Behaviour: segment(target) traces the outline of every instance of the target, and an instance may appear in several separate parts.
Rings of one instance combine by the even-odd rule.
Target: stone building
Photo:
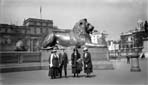
[[[0,51],[11,51],[15,49],[16,43],[19,39],[20,40],[24,41],[25,40],[26,32],[26,27],[22,26],[11,25],[5,24],[0,24]]]
[[[93,44],[99,45],[102,46],[106,46],[107,45],[106,41],[106,37],[104,33],[101,33],[96,30],[89,36],[91,36],[91,40]]]
[[[120,40],[121,40],[120,44],[120,48],[121,52],[125,52],[134,51],[134,48],[139,48],[140,52],[141,52],[143,47],[144,47],[143,43],[144,39],[148,37],[147,32],[145,29],[145,27],[142,21],[138,21],[137,23],[137,27],[136,28],[125,33],[122,33],[120,36]]]
[[[109,39],[107,43],[108,47],[108,50],[111,51],[118,51],[119,49],[119,41],[110,40]]]
[[[31,51],[39,51],[39,46],[42,40],[42,36],[43,38],[47,33],[51,33],[53,30],[53,21],[51,20],[39,19],[33,18],[29,18],[25,20],[24,21],[23,25],[25,26],[27,30],[26,35],[27,40],[25,41],[27,41],[27,45],[29,46],[28,50]]]
[[[28,52],[29,51],[39,51],[40,43],[42,41],[42,37],[44,37],[47,33],[51,33],[54,30],[53,25],[53,21],[51,20],[37,19],[33,18],[29,18],[25,20],[24,19],[23,26],[10,25],[6,24],[0,24],[0,51],[11,51],[15,50],[15,49],[17,42],[21,40],[25,46]]]

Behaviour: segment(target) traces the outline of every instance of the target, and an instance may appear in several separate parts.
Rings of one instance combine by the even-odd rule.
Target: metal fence
[[[39,52],[19,52],[21,51],[17,52],[13,52],[11,51],[9,52],[0,52],[0,64],[6,64],[15,63],[19,64],[23,63],[36,62],[41,62],[41,53]]]

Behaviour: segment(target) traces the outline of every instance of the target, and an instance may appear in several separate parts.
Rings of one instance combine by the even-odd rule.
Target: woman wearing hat
[[[57,72],[58,74],[59,62],[59,57],[57,53],[56,54],[57,51],[54,47],[52,51],[51,50],[51,55],[49,57],[49,64],[50,68],[49,71],[50,69],[49,74],[51,76],[51,80],[52,79],[56,78]]]
[[[81,70],[78,65],[80,64],[77,62],[80,58],[80,54],[77,49],[78,48],[74,48],[73,51],[73,52],[71,56],[71,60],[72,68],[72,72],[74,75],[75,78],[76,74],[78,78],[78,74],[81,72],[82,68]]]
[[[87,75],[86,77],[89,77],[90,73],[91,73],[93,72],[93,68],[91,59],[91,55],[88,51],[88,48],[85,47],[83,50],[83,55],[84,69],[84,73],[88,74]]]

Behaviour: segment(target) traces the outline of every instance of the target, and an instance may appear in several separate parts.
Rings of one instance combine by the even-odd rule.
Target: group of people
[[[75,48],[73,49],[73,53],[71,55],[71,65],[73,77],[78,77],[84,66],[84,73],[88,74],[85,76],[88,77],[89,77],[90,73],[94,72],[93,71],[93,67],[92,63],[91,56],[90,52],[88,52],[88,48],[86,46],[83,50],[83,54],[82,57],[77,48]],[[50,78],[52,79],[56,79],[54,78],[60,77],[61,79],[62,75],[62,71],[64,68],[65,77],[67,77],[67,65],[69,62],[67,53],[66,53],[64,48],[60,49],[63,50],[59,53],[57,53],[57,49],[55,48],[53,48],[49,57],[49,72],[48,76],[52,77]]]

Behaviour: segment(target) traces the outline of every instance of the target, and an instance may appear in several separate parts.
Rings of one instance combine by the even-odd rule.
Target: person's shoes
[[[85,76],[85,78],[89,78],[89,76]]]
[[[87,78],[90,76],[87,74],[86,77]]]
[[[51,77],[51,79],[54,79],[54,77]]]
[[[74,76],[72,77],[75,77],[75,73]]]
[[[78,73],[77,76],[78,77],[79,77]]]
[[[54,79],[56,79],[55,75],[53,78]]]

